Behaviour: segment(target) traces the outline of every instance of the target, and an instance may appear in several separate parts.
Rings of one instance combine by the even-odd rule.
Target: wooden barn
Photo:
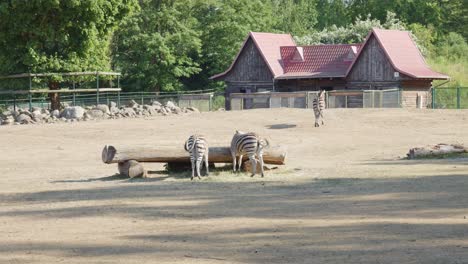
[[[416,96],[421,96],[423,108],[428,104],[430,95],[429,91],[434,79],[449,79],[446,75],[431,70],[426,63],[422,55],[407,31],[373,29],[368,35],[364,43],[302,46],[297,46],[290,34],[279,34],[250,32],[239,52],[229,68],[224,72],[211,77],[211,79],[226,82],[226,99],[232,93],[247,93],[267,91],[287,92],[302,91],[313,91],[321,89],[332,90],[379,90],[395,88],[401,89],[401,103],[403,107],[416,107]],[[226,108],[230,109],[229,100],[226,100]]]

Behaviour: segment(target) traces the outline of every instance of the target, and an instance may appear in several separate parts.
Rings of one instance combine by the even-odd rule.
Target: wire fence
[[[264,108],[277,108],[281,107],[290,108],[312,108],[313,101],[318,95],[318,91],[306,91],[302,92],[272,92],[250,93],[234,93],[230,95],[230,100],[231,110],[238,110]],[[398,89],[391,89],[387,90],[344,90],[326,91],[325,98],[327,108],[396,108],[401,107],[401,91]]]
[[[224,106],[224,95],[211,90],[198,90],[196,91],[189,91],[174,93],[166,93],[162,92],[158,93],[150,92],[100,92],[98,98],[96,93],[88,93],[61,95],[60,98],[61,105],[80,106],[84,107],[99,104],[104,104],[108,105],[113,101],[119,106],[128,105],[132,100],[140,104],[150,104],[155,101],[165,104],[166,102],[171,101],[180,107],[193,107],[197,108],[201,111],[212,111]],[[6,109],[9,108],[15,109],[19,108],[26,109],[30,109],[34,107],[46,108],[50,109],[50,102],[47,94],[36,94],[32,96],[26,95],[1,95],[0,100],[0,108]]]
[[[437,109],[468,109],[468,87],[442,87],[438,88],[432,88],[432,108]]]

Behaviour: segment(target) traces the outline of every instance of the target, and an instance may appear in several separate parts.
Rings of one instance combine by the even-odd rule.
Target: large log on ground
[[[409,159],[422,158],[438,157],[450,154],[456,154],[467,153],[468,149],[463,146],[464,145],[456,144],[445,144],[441,143],[443,144],[438,144],[433,146],[429,146],[417,148],[414,148],[410,149],[408,154],[407,155]]]
[[[106,145],[102,152],[102,161],[108,164],[122,162],[129,160],[134,160],[140,162],[150,162],[173,163],[183,163],[190,162],[188,153],[183,148],[183,146],[177,147],[120,147],[108,146]],[[264,150],[264,160],[265,164],[274,164],[281,165],[285,164],[286,155],[286,151],[283,147],[277,146],[272,146]],[[232,159],[229,147],[209,147],[209,163],[232,163]]]

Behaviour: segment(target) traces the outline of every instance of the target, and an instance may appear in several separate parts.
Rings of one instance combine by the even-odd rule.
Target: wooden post
[[[100,104],[99,103],[99,75],[97,71],[96,74],[96,84],[97,88],[96,99],[96,105]]]
[[[76,106],[76,93],[73,93],[73,106]],[[76,89],[75,84],[75,82],[74,79],[72,85],[74,91]]]
[[[32,94],[29,92],[29,111],[32,111]],[[29,78],[29,90],[30,92],[32,88],[32,79],[30,75]]]

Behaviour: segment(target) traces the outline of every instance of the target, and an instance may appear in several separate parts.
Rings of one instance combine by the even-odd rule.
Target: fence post
[[[117,102],[119,109],[121,104],[120,99],[120,91],[118,91],[117,98]]]
[[[432,99],[431,97],[432,101],[432,109],[435,109],[435,100],[436,92],[436,88],[433,87],[432,90]]]
[[[141,105],[144,105],[144,96],[142,91],[141,94]]]
[[[32,111],[32,95],[30,91],[29,94],[29,111]]]
[[[461,103],[460,105],[461,98],[460,87],[457,87],[457,109],[460,109],[461,107]]]
[[[99,75],[96,71],[96,84],[97,88],[96,99],[96,105],[100,104],[99,103]]]

